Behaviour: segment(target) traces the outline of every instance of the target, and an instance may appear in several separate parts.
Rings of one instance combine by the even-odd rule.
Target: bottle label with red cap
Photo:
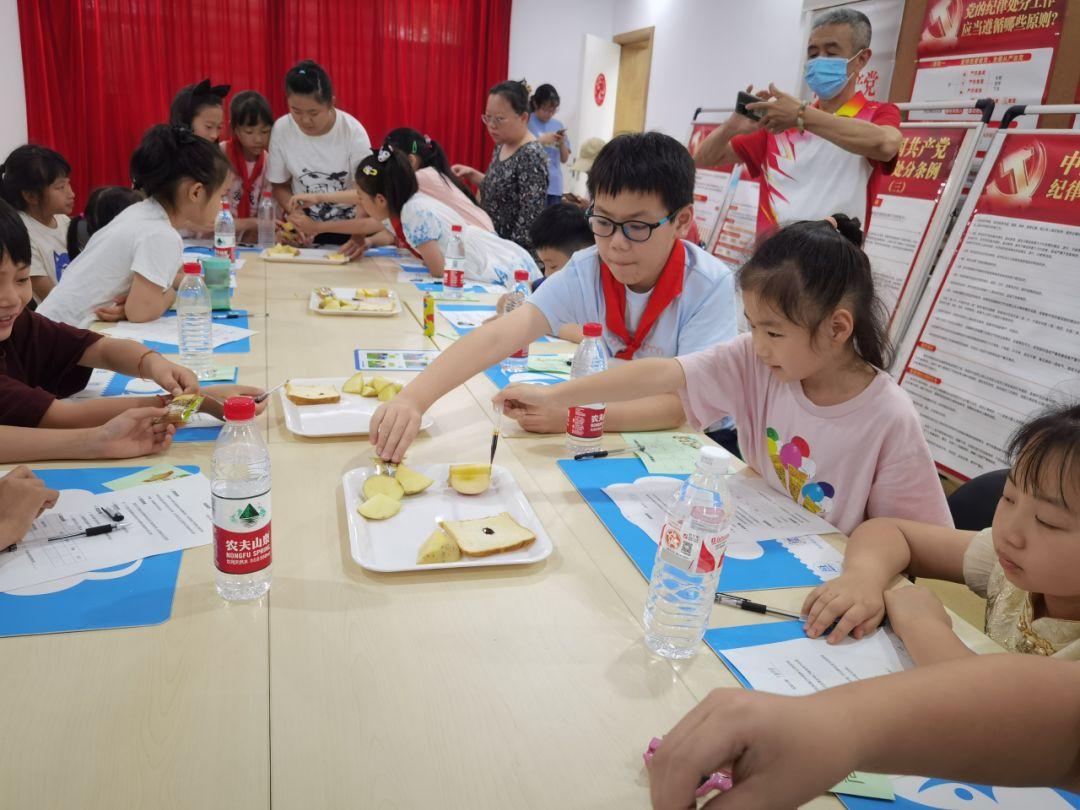
[[[445,288],[457,288],[459,289],[463,287],[464,271],[457,269],[444,269],[443,284]]]
[[[242,498],[233,498],[213,494],[212,499],[213,509],[215,566],[223,573],[235,575],[250,574],[266,568],[271,562],[271,535],[270,490],[259,495]]]
[[[602,436],[606,409],[604,405],[595,404],[569,408],[566,432],[575,438],[582,439],[592,439]]]
[[[661,530],[660,543],[660,556],[666,562],[684,571],[705,574],[714,572],[722,566],[731,529],[723,524],[723,510],[695,506],[693,519],[678,520],[669,518]]]
[[[528,358],[529,354],[529,348],[525,347],[510,355],[510,358],[517,359]]]

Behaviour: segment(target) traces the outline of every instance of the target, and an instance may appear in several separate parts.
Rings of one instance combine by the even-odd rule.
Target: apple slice
[[[459,464],[449,466],[449,482],[451,487],[458,492],[465,495],[475,495],[483,493],[489,488],[491,480],[491,464]]]
[[[346,381],[342,387],[343,393],[356,394],[362,394],[363,390],[365,386],[363,374],[361,372],[357,372]]]
[[[363,488],[363,493],[365,498],[371,499],[377,494],[381,494],[399,501],[402,499],[405,493],[404,488],[400,482],[389,476],[385,475],[375,475],[369,477],[364,481]]]
[[[403,465],[398,464],[394,477],[402,487],[405,495],[412,495],[417,494],[425,490],[434,483],[433,479],[426,476]]]
[[[459,546],[446,533],[437,529],[429,537],[419,549],[417,563],[423,565],[459,561],[462,555]]]
[[[358,513],[366,518],[373,520],[385,520],[397,514],[401,508],[401,502],[381,493],[377,493],[357,508]]]

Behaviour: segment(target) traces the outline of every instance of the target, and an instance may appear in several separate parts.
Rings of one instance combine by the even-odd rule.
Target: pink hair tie
[[[825,216],[824,221],[828,223],[832,226],[834,230],[838,230],[838,224],[834,216]]]

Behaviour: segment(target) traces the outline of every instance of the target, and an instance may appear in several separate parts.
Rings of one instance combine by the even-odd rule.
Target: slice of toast
[[[472,556],[485,556],[515,550],[530,545],[535,539],[534,533],[517,523],[506,511],[494,516],[468,520],[440,522],[440,527],[456,543],[463,553]]]
[[[332,404],[340,401],[340,393],[337,388],[331,385],[295,385],[291,382],[287,382],[285,388],[286,397],[296,405]]]

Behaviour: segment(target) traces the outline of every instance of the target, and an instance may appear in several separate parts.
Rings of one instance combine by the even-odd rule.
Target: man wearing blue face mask
[[[850,9],[833,9],[815,19],[808,44],[805,80],[818,99],[811,105],[772,86],[756,93],[763,101],[747,105],[748,110],[763,113],[760,122],[736,113],[704,140],[694,154],[699,166],[713,166],[739,160],[750,177],[761,182],[757,227],[759,233],[793,221],[823,218],[837,212],[860,219],[867,228],[879,178],[892,172],[902,140],[899,109],[894,105],[869,101],[856,87],[856,78],[870,59],[871,23],[863,13]]]

